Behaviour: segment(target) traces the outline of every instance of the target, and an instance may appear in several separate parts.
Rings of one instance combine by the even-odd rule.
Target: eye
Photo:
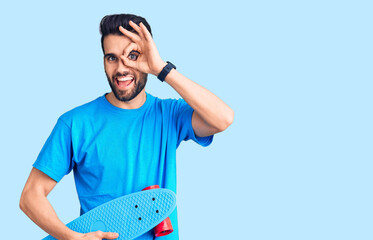
[[[114,56],[108,56],[107,59],[109,61],[115,61],[116,59],[116,57]]]
[[[130,60],[137,60],[137,59],[139,55],[139,53],[135,51],[134,51],[130,53],[129,56]]]

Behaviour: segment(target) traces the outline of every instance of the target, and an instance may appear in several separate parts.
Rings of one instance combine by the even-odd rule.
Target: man
[[[20,207],[30,219],[47,232],[58,239],[115,239],[119,234],[99,231],[85,234],[75,232],[66,227],[59,219],[46,196],[63,177],[74,169],[74,177],[81,206],[81,214],[117,197],[139,191],[148,186],[158,184],[162,188],[172,189],[176,193],[176,150],[181,141],[191,139],[204,147],[212,143],[213,135],[226,129],[233,121],[234,111],[211,92],[179,73],[173,65],[162,60],[153,41],[150,26],[144,18],[130,14],[106,15],[100,23],[101,43],[104,54],[104,66],[108,81],[112,91],[92,101],[67,112],[60,117],[35,162],[20,199]],[[159,99],[144,91],[149,72],[172,87],[181,95],[182,99]],[[175,210],[170,216],[175,231],[162,239],[178,239],[177,211]],[[153,239],[151,230],[138,239]]]

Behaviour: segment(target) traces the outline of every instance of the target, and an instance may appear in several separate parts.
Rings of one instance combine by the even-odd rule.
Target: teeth
[[[132,80],[135,78],[132,76],[128,76],[130,77],[118,77],[117,80],[120,81],[125,81]]]

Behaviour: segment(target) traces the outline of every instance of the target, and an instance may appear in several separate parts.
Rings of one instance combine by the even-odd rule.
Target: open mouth
[[[127,88],[131,86],[134,81],[134,76],[130,75],[124,77],[123,76],[119,77],[115,77],[115,81],[118,87],[121,88]]]

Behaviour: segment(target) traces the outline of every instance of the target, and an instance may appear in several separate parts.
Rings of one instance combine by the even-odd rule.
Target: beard
[[[148,74],[144,73],[141,73],[141,72],[137,75],[131,72],[126,72],[122,74],[121,73],[117,73],[113,76],[110,78],[106,72],[107,71],[105,71],[110,87],[115,96],[118,100],[123,102],[127,102],[135,98],[144,88],[147,82],[147,78]],[[115,78],[128,75],[129,74],[134,76],[133,86],[131,89],[125,90],[119,90],[117,87]]]

